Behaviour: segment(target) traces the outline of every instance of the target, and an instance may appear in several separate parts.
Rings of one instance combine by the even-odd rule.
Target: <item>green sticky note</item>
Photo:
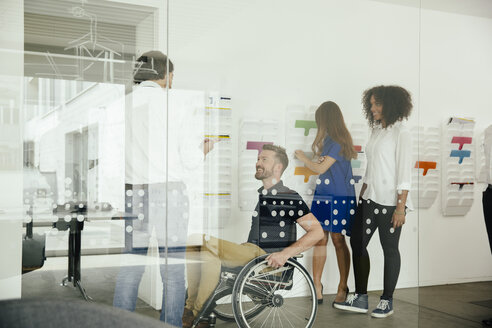
[[[296,120],[295,124],[295,128],[301,128],[305,130],[304,133],[305,136],[308,136],[310,128],[311,129],[316,129],[317,127],[316,123],[315,121],[301,120]]]

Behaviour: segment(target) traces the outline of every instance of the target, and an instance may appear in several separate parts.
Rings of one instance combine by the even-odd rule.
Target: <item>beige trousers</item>
[[[186,256],[186,263],[188,290],[188,296],[185,307],[193,311],[194,315],[196,316],[215,289],[220,279],[221,266],[232,267],[243,266],[253,259],[267,253],[258,246],[250,243],[238,244],[212,237],[207,241],[203,235],[203,241],[202,245],[198,251],[187,251]]]

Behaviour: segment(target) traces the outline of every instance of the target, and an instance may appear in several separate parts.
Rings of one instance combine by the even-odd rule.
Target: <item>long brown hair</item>
[[[347,128],[341,111],[338,105],[330,100],[326,102],[322,103],[316,111],[315,118],[318,129],[317,134],[311,148],[314,154],[318,156],[322,153],[323,145],[325,139],[327,135],[329,136],[341,146],[340,154],[348,160],[357,158],[357,153],[354,148],[352,138]]]

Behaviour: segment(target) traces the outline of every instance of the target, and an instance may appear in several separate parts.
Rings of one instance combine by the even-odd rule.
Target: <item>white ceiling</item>
[[[54,70],[49,58],[47,58],[47,52],[54,54],[53,60],[58,70],[65,79],[77,75],[78,64],[75,59],[56,57],[56,54],[63,55],[75,55],[75,49],[65,49],[72,44],[71,42],[80,38],[87,40],[90,36],[91,27],[91,17],[97,17],[97,27],[92,35],[97,39],[97,45],[112,49],[118,53],[128,55],[124,57],[115,55],[115,59],[122,60],[130,58],[135,53],[136,45],[136,26],[144,20],[153,19],[155,7],[132,5],[118,2],[101,0],[24,0],[24,11],[25,74],[29,76],[41,76],[50,77]],[[91,80],[98,80],[98,76],[102,74],[102,68],[94,63],[94,68],[86,72],[85,78]],[[154,30],[145,31],[141,30],[139,39],[150,39],[152,44],[154,37]],[[97,55],[101,50],[91,49],[92,42],[87,45],[93,56]],[[81,16],[73,15],[78,11],[88,14]],[[87,61],[87,65],[92,63]]]
[[[454,13],[464,15],[475,16],[479,17],[492,18],[492,0],[371,0],[374,1],[394,4],[397,5],[410,6],[425,9]]]
[[[41,15],[54,16],[75,19],[73,13],[73,9],[77,7],[82,8],[88,12],[97,15],[98,21],[113,24],[119,24],[135,26],[153,12],[154,8],[138,5],[124,4],[101,0],[82,1],[78,0],[24,0],[24,12]],[[80,19],[90,20],[84,17]]]

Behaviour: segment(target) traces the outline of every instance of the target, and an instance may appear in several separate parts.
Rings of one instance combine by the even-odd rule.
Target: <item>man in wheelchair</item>
[[[247,243],[239,244],[211,237],[203,237],[203,242],[198,253],[194,252],[187,252],[187,268],[188,296],[185,306],[183,317],[183,328],[192,327],[195,318],[214,291],[220,280],[222,266],[230,268],[246,265],[252,260],[261,255],[269,254],[265,259],[263,272],[270,270],[270,277],[291,258],[314,246],[323,236],[323,231],[318,221],[313,215],[306,204],[298,193],[284,186],[281,177],[288,164],[288,158],[284,148],[279,146],[265,144],[257,159],[255,178],[262,181],[263,185],[259,190],[259,199],[253,214],[251,228]],[[307,232],[300,239],[296,241],[296,222]],[[201,323],[196,327],[208,327],[208,323]],[[262,284],[261,279],[257,279],[256,284]],[[197,259],[200,264],[195,264]]]

